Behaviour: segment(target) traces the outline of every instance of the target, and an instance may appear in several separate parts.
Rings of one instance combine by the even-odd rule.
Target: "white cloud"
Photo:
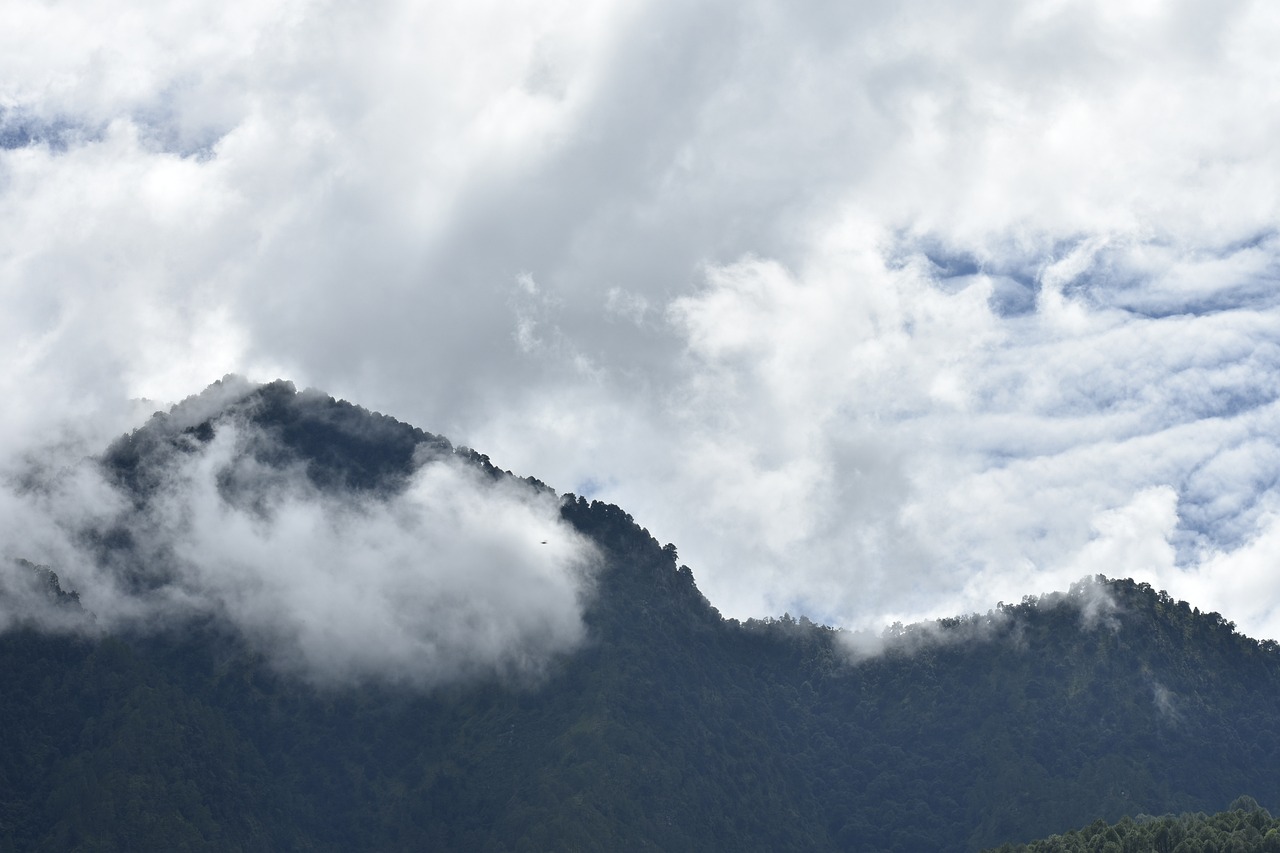
[[[33,613],[60,630],[109,630],[122,625],[146,629],[194,615],[222,616],[277,666],[321,683],[383,680],[426,686],[484,675],[535,678],[553,657],[572,649],[585,638],[581,613],[590,595],[595,553],[560,517],[557,498],[514,480],[492,481],[482,472],[449,457],[425,457],[404,490],[390,497],[326,492],[312,485],[301,468],[258,464],[253,451],[272,438],[252,427],[224,418],[210,443],[164,457],[158,488],[140,512],[88,463],[67,470],[36,491],[9,488],[0,493],[7,507],[4,540],[13,553],[58,566],[64,587],[77,590],[92,621],[78,624],[31,607],[31,596],[0,596],[0,626]],[[85,545],[85,532],[119,527],[128,532],[129,550],[102,553]],[[174,429],[203,412],[214,400],[200,398],[175,413]],[[22,591],[23,568],[7,567],[0,582],[5,589]]]
[[[386,1],[345,12],[317,4],[78,7],[10,3],[0,24],[0,124],[46,142],[0,150],[0,351],[7,365],[0,435],[11,457],[54,435],[53,424],[126,421],[126,397],[179,398],[231,369],[268,379],[279,372],[481,448],[505,466],[620,503],[664,540],[676,541],[715,605],[736,616],[802,611],[855,624],[973,609],[1043,590],[1115,537],[1097,527],[1159,495],[1176,497],[1176,516],[1152,516],[1140,541],[1173,548],[1168,579],[1247,571],[1250,543],[1266,542],[1277,471],[1276,412],[1280,73],[1280,14],[1263,1],[1194,6],[1140,2],[764,4],[423,4]],[[1274,624],[1241,595],[1241,626],[1262,632]]]

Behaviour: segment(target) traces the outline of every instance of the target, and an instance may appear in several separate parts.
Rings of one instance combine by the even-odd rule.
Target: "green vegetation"
[[[891,629],[884,653],[854,663],[839,632],[802,620],[725,621],[698,591],[690,571],[618,507],[567,496],[561,515],[600,547],[604,561],[585,615],[589,640],[534,683],[472,682],[426,692],[380,683],[321,689],[281,674],[215,618],[169,630],[88,639],[18,628],[0,636],[0,850],[187,850],[249,851],[540,850],[972,850],[1022,842],[1101,819],[1123,844],[1141,815],[1205,811],[1246,792],[1272,805],[1280,796],[1280,649],[1240,635],[1231,623],[1133,581],[1095,578],[1065,592],[931,625]],[[444,441],[383,418],[377,441],[364,441],[360,409],[272,386],[245,411],[285,438],[283,444],[322,488],[393,489],[419,443],[451,453]],[[117,444],[106,459],[123,481],[145,492],[148,460],[167,439],[155,425]],[[1106,849],[1093,825],[1068,836],[1088,850]],[[483,456],[464,450],[458,455],[502,478]],[[181,441],[207,440],[210,429],[182,430]],[[1260,825],[1256,809],[1240,818],[1267,838]],[[104,535],[102,547],[127,547]]]
[[[1107,853],[1239,853],[1275,853],[1280,850],[1280,818],[1274,818],[1251,797],[1244,795],[1232,803],[1228,810],[1211,816],[1200,813],[1156,818],[1146,815],[1123,819],[1110,825],[1100,819],[1081,829],[1026,844],[1008,844],[992,849],[991,853],[1074,853],[1088,851]]]

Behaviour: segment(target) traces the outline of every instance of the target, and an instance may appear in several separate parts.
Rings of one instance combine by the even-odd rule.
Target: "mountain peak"
[[[300,392],[286,379],[258,385],[236,376],[228,376],[173,407],[169,413],[157,413],[145,425],[114,442],[103,456],[103,464],[117,479],[135,491],[146,492],[151,486],[147,472],[154,474],[157,462],[168,464],[174,452],[188,452],[210,443],[218,426],[252,428],[257,438],[250,450],[262,463],[279,466],[291,463],[302,464],[314,485],[323,488],[352,488],[362,490],[396,490],[420,461],[453,453],[449,440],[310,388]]]

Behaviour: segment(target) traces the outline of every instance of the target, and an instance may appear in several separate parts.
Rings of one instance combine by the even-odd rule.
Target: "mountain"
[[[1130,580],[1086,579],[1064,592],[953,619],[887,630],[880,650],[859,654],[846,633],[789,617],[741,622],[723,618],[702,595],[673,545],[662,545],[624,511],[500,471],[487,457],[391,419],[283,382],[252,387],[229,380],[113,443],[93,464],[119,505],[90,519],[76,539],[103,569],[70,586],[71,567],[14,563],[0,572],[0,609],[11,614],[0,642],[0,850],[901,850],[977,850],[1134,815],[1217,810],[1244,793],[1265,804],[1280,803],[1280,648],[1242,636],[1229,621]],[[509,584],[436,578],[449,607],[424,598],[412,577],[385,569],[404,554],[358,537],[369,523],[386,538],[412,525],[406,507],[452,521],[465,536],[475,515],[510,542],[496,553],[511,565],[521,607],[544,609],[533,623],[473,608],[459,590],[510,606]],[[401,630],[362,621],[362,573],[395,592],[387,620],[428,607],[430,617]],[[213,552],[241,583],[229,590],[200,562]],[[199,530],[203,518],[215,531],[195,540],[165,537],[165,523]],[[302,610],[331,587],[346,596],[337,609]],[[380,560],[345,573],[343,560],[370,549]],[[467,576],[483,577],[485,565],[467,563]],[[304,553],[315,574],[295,569]],[[372,637],[357,656],[348,646]]]

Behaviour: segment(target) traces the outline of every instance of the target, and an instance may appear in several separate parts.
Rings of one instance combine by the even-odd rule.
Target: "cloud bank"
[[[17,2],[0,13],[0,351],[5,363],[0,439],[10,459],[56,442],[66,457],[137,416],[128,399],[176,400],[227,371],[290,377],[481,448],[504,466],[623,506],[664,541],[676,541],[711,600],[730,616],[800,613],[853,627],[979,610],[1100,572],[1149,580],[1262,636],[1280,637],[1280,582],[1263,568],[1276,558],[1278,262],[1280,15],[1269,3],[1030,2],[809,4],[528,4],[376,2],[348,12],[310,1],[156,6],[137,0],[110,11]]]
[[[193,617],[219,616],[281,669],[321,683],[349,683],[372,679],[423,686],[483,676],[523,679],[536,677],[555,656],[571,650],[585,638],[580,614],[590,594],[594,549],[560,520],[557,497],[510,478],[497,480],[452,456],[424,452],[407,485],[391,494],[317,488],[300,462],[281,466],[258,460],[278,450],[274,437],[248,420],[224,416],[207,444],[193,439],[149,470],[145,501],[119,489],[96,464],[85,463],[32,490],[4,492],[9,511],[3,537],[8,547],[57,566],[63,586],[76,589],[89,616],[77,620],[63,608],[46,606],[21,565],[1,572],[6,594],[0,596],[0,626],[32,620],[54,630],[107,631],[122,627],[146,630],[177,625]],[[192,411],[215,401],[197,398],[170,417],[175,430],[203,413]],[[112,546],[94,547],[106,535]]]

